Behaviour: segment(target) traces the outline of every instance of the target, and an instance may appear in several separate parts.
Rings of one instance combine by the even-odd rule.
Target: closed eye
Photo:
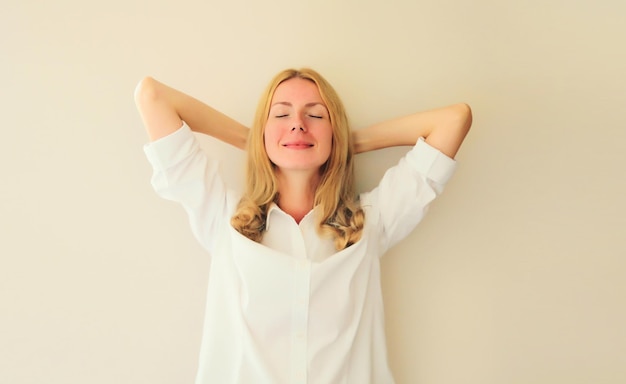
[[[309,117],[310,117],[318,119],[322,119],[323,117],[324,116],[314,115],[309,115]]]
[[[278,115],[274,116],[277,118],[281,118],[286,117],[289,115],[287,114],[280,114],[282,115]]]

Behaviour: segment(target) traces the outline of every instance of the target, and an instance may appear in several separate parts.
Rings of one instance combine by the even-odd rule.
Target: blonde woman
[[[160,196],[180,203],[187,211],[193,232],[211,258],[205,323],[196,384],[215,383],[394,383],[387,361],[379,257],[413,230],[454,171],[454,157],[472,124],[469,106],[460,104],[406,116],[352,132],[339,97],[327,81],[313,69],[284,70],[273,79],[260,100],[251,130],[192,97],[148,77],[140,82],[134,97],[151,142],[144,149],[154,169],[152,184]],[[206,134],[248,151],[246,190],[241,195],[227,189],[220,177],[217,162],[201,150],[192,131]],[[354,187],[354,153],[401,145],[414,146],[402,160],[388,171],[375,189],[356,197]]]

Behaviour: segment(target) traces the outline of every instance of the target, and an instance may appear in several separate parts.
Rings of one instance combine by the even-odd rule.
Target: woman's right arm
[[[145,77],[136,87],[134,96],[136,104],[151,141],[154,141],[170,134],[179,129],[184,121],[193,131],[209,135],[241,149],[245,148],[249,129],[245,126],[209,106],[194,98],[164,84],[150,77]]]

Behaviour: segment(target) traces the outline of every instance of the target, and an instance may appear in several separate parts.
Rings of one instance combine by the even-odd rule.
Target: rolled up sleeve
[[[454,173],[456,166],[456,161],[448,157],[430,145],[420,138],[414,147],[400,160],[398,164],[387,171],[376,188],[370,192],[361,196],[362,205],[366,210],[366,221],[377,227],[383,253],[408,235],[424,217],[431,202],[443,192],[444,187]]]
[[[214,235],[225,214],[227,190],[219,173],[219,167],[217,162],[209,158],[201,148],[194,134],[187,125],[183,125],[180,129],[160,139],[145,145],[144,150],[149,161],[153,168],[152,185],[158,195],[165,199],[173,201],[182,205],[188,215],[192,231],[198,240],[207,250],[211,251]]]

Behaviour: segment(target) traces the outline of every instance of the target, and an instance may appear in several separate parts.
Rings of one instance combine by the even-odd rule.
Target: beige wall
[[[463,101],[474,107],[475,125],[459,155],[459,171],[419,229],[384,259],[384,281],[391,364],[400,384],[626,383],[626,126],[624,122],[626,95],[626,4],[622,1],[349,1],[172,1],[168,5],[146,0],[71,1],[42,2],[10,0],[0,5],[0,106],[2,113],[0,208],[0,383],[108,384],[113,383],[189,383],[193,381],[199,344],[208,259],[193,239],[181,209],[156,197],[149,185],[150,170],[141,150],[146,138],[131,98],[135,83],[148,73],[204,100],[246,124],[250,122],[260,90],[277,70],[291,66],[312,66],[326,75],[344,98],[356,128],[413,111]],[[397,161],[406,149],[392,149],[359,157],[360,190],[374,186],[385,168]],[[202,144],[222,159],[229,183],[238,186],[243,154],[207,138]]]

